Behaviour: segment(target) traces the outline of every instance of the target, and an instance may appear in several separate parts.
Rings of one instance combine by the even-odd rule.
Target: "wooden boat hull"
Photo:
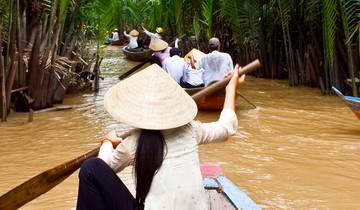
[[[136,51],[130,51],[125,47],[123,47],[122,50],[126,58],[130,60],[137,61],[144,61],[150,57],[151,57],[152,53],[153,53],[151,49],[148,49],[142,48]]]
[[[112,40],[111,45],[118,45],[116,46],[120,45],[124,45],[124,41],[122,40],[115,40],[117,41],[113,41]]]
[[[206,195],[208,196],[209,204],[209,210],[235,210],[239,209],[254,210],[261,210],[261,208],[244,192],[232,182],[224,176],[221,175],[214,178],[212,177],[205,177],[203,180],[203,184],[206,191]]]
[[[357,117],[360,121],[360,97],[344,96],[339,90],[334,87],[332,87],[332,88],[338,96],[340,96],[346,104],[353,112]]]
[[[345,99],[344,100],[347,105],[353,112],[357,117],[360,121],[360,97],[357,97],[345,96]]]
[[[197,102],[198,109],[201,110],[221,110],[223,107],[225,96],[225,90],[222,90],[210,96],[205,97],[201,99]],[[190,95],[192,95],[205,88],[184,88],[185,91]]]

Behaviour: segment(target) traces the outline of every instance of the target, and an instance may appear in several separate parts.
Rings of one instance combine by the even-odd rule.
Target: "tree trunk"
[[[9,71],[6,82],[6,96],[7,112],[11,111],[10,110],[11,96],[11,92],[13,87],[14,81],[16,74],[16,73],[18,66],[18,56],[19,56],[17,52],[16,53],[12,53],[13,57],[11,58],[11,62]],[[15,52],[15,49],[14,50]]]
[[[4,123],[7,119],[7,110],[6,99],[5,82],[6,84],[5,77],[5,70],[3,58],[2,37],[1,31],[0,33],[0,92],[1,96],[0,100],[1,104],[1,119]]]

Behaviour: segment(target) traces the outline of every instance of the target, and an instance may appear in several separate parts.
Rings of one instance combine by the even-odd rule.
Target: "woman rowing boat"
[[[139,32],[137,30],[133,29],[128,35],[125,30],[124,33],[123,31],[125,37],[126,36],[129,40],[129,42],[127,46],[128,49],[134,49],[138,48],[138,40]]]
[[[234,110],[237,85],[245,80],[245,76],[239,77],[238,72],[240,67],[236,65],[233,76],[226,88],[226,98],[219,120],[211,123],[204,123],[193,121],[197,113],[197,106],[191,97],[157,65],[152,65],[147,68],[114,86],[106,94],[104,100],[105,108],[113,118],[128,125],[139,128],[137,132],[124,139],[117,138],[114,134],[110,135],[103,141],[98,158],[88,160],[82,166],[79,174],[80,182],[77,206],[78,210],[104,209],[129,210],[135,209],[156,210],[208,210],[208,202],[203,187],[199,164],[198,145],[219,141],[223,141],[236,132],[237,126],[237,118]],[[136,177],[136,194],[135,199],[115,173],[130,165],[134,165],[134,170]]]

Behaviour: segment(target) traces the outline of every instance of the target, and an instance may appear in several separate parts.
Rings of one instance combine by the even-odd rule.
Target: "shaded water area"
[[[208,162],[221,162],[224,174],[227,176],[251,196],[263,209],[360,209],[360,123],[340,99],[334,96],[320,96],[319,90],[308,88],[290,88],[285,81],[273,81],[248,77],[246,83],[240,87],[241,94],[258,106],[254,109],[240,97],[238,97],[237,113],[239,120],[239,127],[236,135],[224,143],[201,146],[200,151],[201,160]],[[8,190],[38,173],[85,153],[97,145],[97,139],[105,132],[113,128],[126,130],[126,126],[117,124],[105,111],[102,105],[102,98],[107,89],[118,82],[118,75],[137,64],[126,62],[118,47],[107,47],[102,65],[102,74],[105,78],[100,84],[101,92],[70,95],[66,97],[65,104],[76,105],[72,110],[35,114],[33,122],[27,123],[27,114],[13,112],[7,123],[0,124],[0,195]],[[71,209],[75,207],[78,181],[76,172],[62,183],[47,193],[26,205],[22,209]],[[203,121],[212,121],[217,119],[219,112],[199,112],[197,119]]]

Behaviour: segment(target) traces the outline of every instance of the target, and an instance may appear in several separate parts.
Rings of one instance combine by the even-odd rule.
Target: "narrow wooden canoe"
[[[205,177],[203,180],[203,184],[207,194],[209,202],[209,210],[235,210],[239,209],[246,210],[262,210],[251,198],[232,182],[224,176],[220,175],[214,178],[210,177]]]
[[[210,96],[205,97],[197,102],[198,109],[201,110],[221,110],[223,107],[225,96],[225,90],[222,90]],[[192,95],[205,88],[184,88],[185,91],[190,95]]]
[[[332,88],[339,97],[341,97],[348,107],[352,110],[359,120],[360,120],[360,97],[344,96],[337,88],[333,87]]]
[[[126,58],[130,60],[137,61],[143,61],[151,57],[152,53],[153,53],[151,49],[145,48],[140,48],[137,50],[132,51],[128,50],[126,46],[122,48],[123,53],[124,53]]]

